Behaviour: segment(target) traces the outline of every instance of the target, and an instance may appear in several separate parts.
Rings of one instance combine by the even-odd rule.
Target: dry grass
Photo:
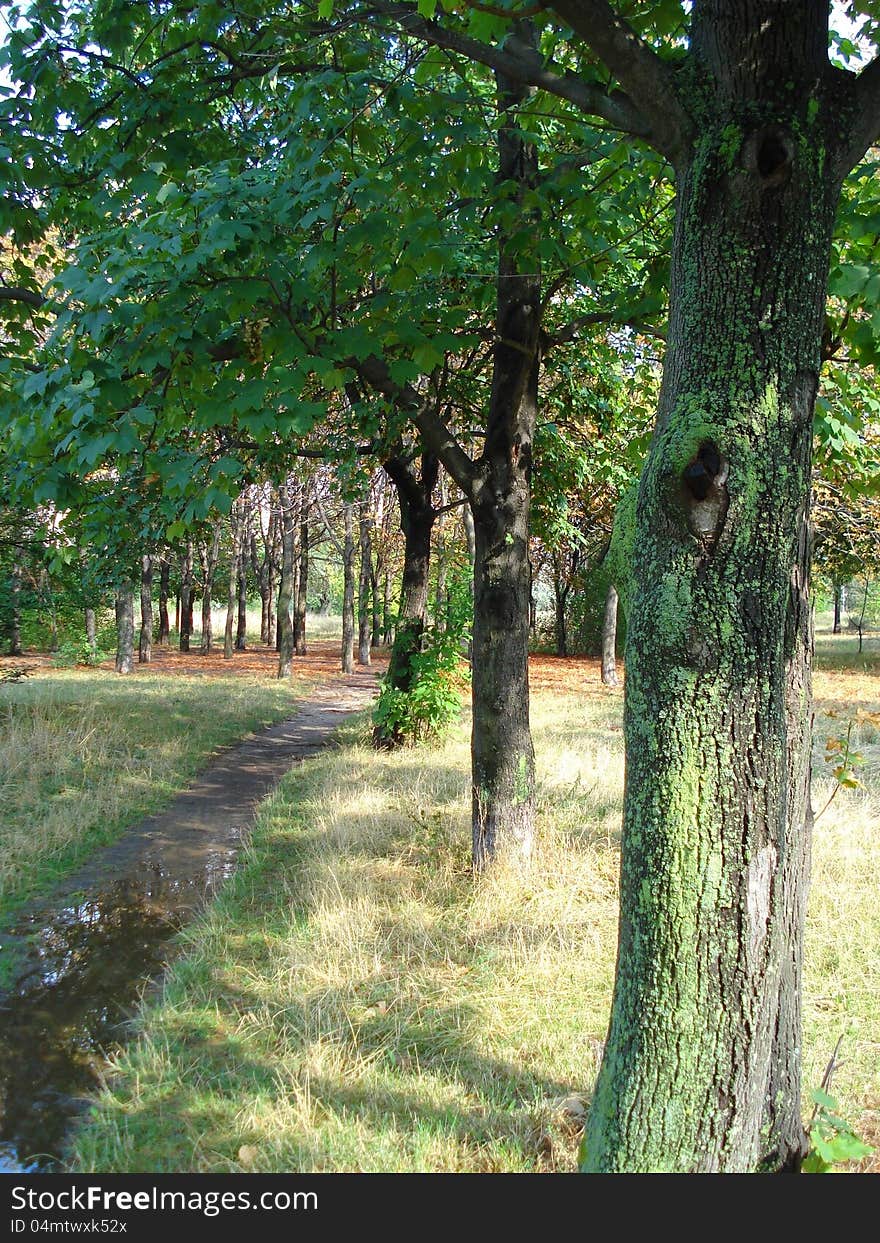
[[[20,683],[0,686],[0,917],[143,815],[160,807],[188,782],[215,749],[264,724],[290,714],[295,704],[294,684],[249,677],[209,679],[183,675],[170,682],[153,669],[125,679],[104,671],[46,672]]]
[[[575,693],[559,694],[557,664],[538,660],[532,718],[539,761],[540,849],[528,878],[502,870],[474,885],[469,873],[466,721],[444,747],[389,756],[365,749],[352,726],[345,751],[321,755],[287,780],[263,809],[247,864],[214,906],[183,938],[183,955],[141,1017],[140,1037],[119,1058],[116,1077],[76,1141],[74,1164],[84,1170],[296,1171],[301,1170],[573,1170],[581,1125],[607,1024],[616,940],[618,840],[623,770],[620,695],[600,688],[594,662],[571,663]],[[846,1036],[834,1088],[855,1128],[874,1135],[880,1094],[876,1005],[880,935],[874,888],[880,853],[876,730],[859,725],[867,789],[841,792],[817,825],[806,1003],[806,1083],[815,1087],[840,1031]],[[864,677],[864,704],[880,706],[880,680]],[[830,789],[827,776],[819,775],[814,800],[821,805]],[[819,697],[841,689],[819,676]]]

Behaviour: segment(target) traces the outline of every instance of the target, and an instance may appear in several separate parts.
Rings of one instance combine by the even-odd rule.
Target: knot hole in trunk
[[[683,471],[682,480],[688,500],[688,524],[692,532],[701,538],[717,535],[726,516],[728,500],[726,485],[728,474],[728,463],[712,440],[706,440],[700,446],[696,454]]]
[[[750,135],[745,144],[743,153],[745,169],[759,178],[762,187],[767,189],[784,185],[788,180],[791,172],[794,150],[794,146],[791,136],[783,129],[777,126],[766,126]]]

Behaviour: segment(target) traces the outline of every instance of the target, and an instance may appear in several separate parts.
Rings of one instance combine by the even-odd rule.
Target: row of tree
[[[533,525],[559,583],[561,629],[575,560],[592,555],[594,506],[623,495],[607,555],[627,612],[626,785],[619,959],[611,1028],[586,1133],[586,1169],[796,1169],[806,1145],[800,1110],[800,976],[810,828],[810,491],[814,433],[849,498],[876,463],[876,408],[852,372],[874,367],[878,185],[868,150],[880,132],[880,61],[859,68],[860,46],[829,29],[829,3],[654,0],[621,13],[605,0],[522,2],[347,0],[251,5],[38,1],[15,10],[4,62],[15,86],[0,115],[11,158],[1,220],[11,243],[2,294],[11,349],[0,371],[10,411],[3,445],[8,483],[22,499],[80,515],[94,547],[136,536],[178,539],[260,477],[278,480],[283,561],[294,567],[302,504],[286,485],[299,454],[333,460],[345,497],[365,460],[381,463],[398,492],[405,545],[402,596],[390,677],[405,691],[423,635],[430,533],[448,505],[464,500],[473,554],[473,857],[478,870],[502,853],[526,860],[534,841],[535,789],[527,674]],[[363,519],[346,505],[341,556],[353,556]],[[850,3],[869,44],[877,30],[873,3]],[[285,612],[295,594],[292,571],[279,590]],[[813,423],[823,358],[829,387]],[[452,500],[436,496],[441,465]],[[625,489],[646,452],[637,492]]]

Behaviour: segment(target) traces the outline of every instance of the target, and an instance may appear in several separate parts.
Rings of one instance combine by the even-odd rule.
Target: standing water
[[[321,749],[345,716],[365,706],[374,693],[375,679],[358,677],[326,687],[302,706],[297,716],[225,751],[189,790],[178,797],[166,812],[137,825],[66,881],[63,892],[24,920],[3,941],[3,951],[19,951],[23,964],[12,987],[0,997],[0,1172],[52,1171],[61,1165],[70,1123],[88,1104],[88,1095],[101,1081],[107,1054],[124,1042],[143,986],[160,974],[169,958],[169,939],[197,911],[233,869],[242,834],[255,806],[294,763]]]

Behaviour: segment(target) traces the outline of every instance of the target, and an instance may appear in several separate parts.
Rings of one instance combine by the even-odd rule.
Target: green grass
[[[161,809],[203,767],[212,751],[292,712],[295,702],[292,685],[265,678],[206,678],[142,673],[130,680],[102,671],[74,671],[43,674],[20,683],[0,685],[0,927],[6,925],[21,906],[141,817]]]
[[[262,809],[245,865],[205,915],[181,936],[182,954],[138,1020],[138,1037],[120,1054],[107,1088],[74,1140],[72,1167],[83,1171],[571,1170],[608,1020],[616,941],[618,845],[623,769],[620,696],[595,688],[573,695],[534,694],[533,723],[539,764],[540,846],[528,877],[501,870],[474,883],[468,867],[469,814],[467,722],[441,747],[388,756],[364,747],[364,726],[346,726],[344,750],[322,754],[288,777]],[[880,933],[875,884],[880,864],[880,748],[876,727],[864,719],[855,729],[865,759],[865,789],[841,791],[816,827],[806,989],[805,1084],[816,1087],[840,1032],[844,1039],[834,1090],[849,1121],[875,1142],[880,1091],[878,996]],[[834,781],[823,768],[817,775],[814,803],[824,805]],[[858,686],[876,711],[880,684],[861,679]]]

